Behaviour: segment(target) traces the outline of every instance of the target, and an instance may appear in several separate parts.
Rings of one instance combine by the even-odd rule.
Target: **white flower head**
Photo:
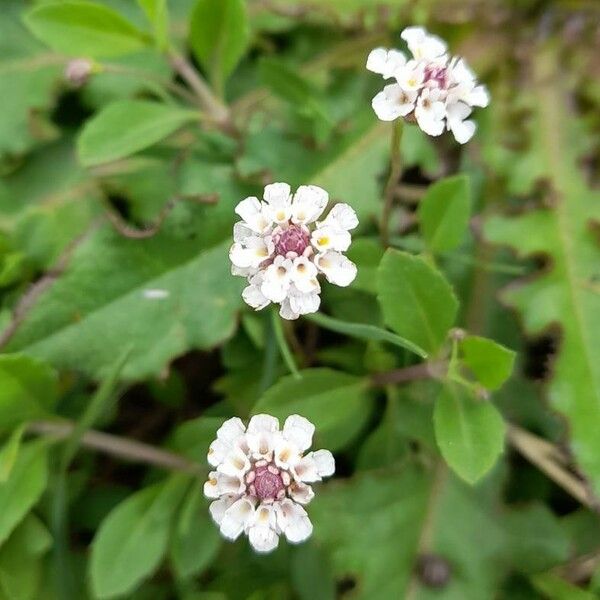
[[[247,535],[251,546],[259,553],[272,552],[278,545],[280,536],[284,535],[289,542],[296,544],[309,538],[313,528],[304,506],[312,500],[314,492],[310,484],[332,475],[336,469],[333,455],[327,450],[309,452],[315,427],[305,418],[298,415],[289,415],[280,431],[279,420],[264,414],[251,417],[247,429],[239,418],[232,418],[223,423],[209,449],[208,462],[214,468],[204,486],[204,495],[213,500],[210,506],[210,514],[225,538],[234,541],[243,533]]]
[[[244,219],[234,225],[233,234],[234,242],[229,253],[232,264],[232,274],[246,277],[249,284],[242,293],[243,300],[257,311],[273,303],[280,304],[280,315],[286,319],[297,319],[300,315],[316,312],[320,304],[320,274],[335,285],[348,286],[356,276],[356,266],[343,255],[351,243],[351,230],[358,226],[356,212],[348,204],[336,204],[323,221],[318,221],[330,200],[326,191],[314,185],[300,186],[293,195],[287,183],[276,183],[265,186],[262,202],[254,197],[243,199],[236,208],[236,213]]]
[[[401,37],[405,40],[412,55],[408,60],[400,51],[377,48],[370,53],[367,62],[367,69],[381,75],[385,79],[394,78],[396,82],[385,86],[373,99],[372,106],[379,120],[392,121],[401,118],[417,123],[424,132],[432,136],[439,136],[445,130],[450,130],[458,142],[463,144],[470,140],[476,129],[475,121],[467,120],[474,107],[486,107],[490,102],[489,94],[485,86],[478,84],[477,78],[464,59],[450,56],[447,52],[447,45],[442,39],[429,33],[423,27],[408,27],[402,32]]]

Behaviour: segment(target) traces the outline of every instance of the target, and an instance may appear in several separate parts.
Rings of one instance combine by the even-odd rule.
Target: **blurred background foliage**
[[[592,599],[600,596],[600,254],[599,246],[600,4],[592,0],[167,0],[104,0],[88,22],[75,16],[82,3],[2,0],[0,14],[0,435],[0,600],[123,598],[162,600],[287,599]],[[367,53],[376,46],[399,46],[400,30],[421,23],[448,40],[452,52],[466,57],[491,92],[492,104],[477,114],[479,129],[470,145],[460,148],[445,136],[435,140],[406,125],[402,143],[403,177],[396,183],[390,242],[397,249],[434,257],[439,272],[424,261],[417,266],[442,292],[424,301],[433,314],[451,310],[441,338],[453,324],[518,352],[512,376],[487,402],[463,397],[446,383],[406,376],[422,359],[397,345],[356,335],[352,323],[390,328],[410,340],[410,304],[396,274],[407,254],[382,254],[377,228],[389,166],[390,126],[376,120],[369,104],[381,81],[364,70]],[[349,255],[359,266],[359,277],[349,289],[323,288],[323,312],[345,323],[343,332],[311,318],[289,325],[285,331],[305,377],[297,382],[278,356],[267,316],[242,306],[240,281],[230,276],[227,256],[236,202],[272,181],[318,184],[357,210],[361,223]],[[259,412],[303,414],[316,423],[318,444],[336,452],[337,477],[320,487],[309,511],[316,527],[310,542],[298,547],[282,546],[270,557],[254,556],[246,542],[224,543],[209,518],[201,487],[207,448],[223,418]],[[502,347],[474,341],[460,346],[464,361],[484,388],[495,391],[510,373],[512,361],[499,376]],[[451,195],[459,205],[449,242],[433,242],[423,204],[439,208]],[[64,75],[72,58],[88,58],[81,81]],[[206,92],[193,77],[196,68],[210,84],[211,110],[198,111]],[[473,415],[456,435],[453,405]],[[42,18],[47,6],[64,10],[59,19]],[[460,304],[453,315],[453,293],[443,278],[449,279]],[[375,281],[387,272],[386,289]]]

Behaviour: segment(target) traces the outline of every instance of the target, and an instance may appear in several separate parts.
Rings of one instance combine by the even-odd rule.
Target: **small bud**
[[[481,386],[477,386],[475,390],[475,394],[478,400],[487,401],[490,399],[490,392],[486,389]]]
[[[93,65],[88,59],[77,58],[79,59],[74,59],[68,62],[65,69],[64,74],[65,79],[72,85],[77,88],[81,87],[86,84],[93,70]]]
[[[426,554],[419,557],[417,565],[417,571],[422,584],[428,587],[440,589],[445,587],[451,579],[452,571],[450,564],[445,558],[434,554]]]
[[[460,328],[452,328],[449,334],[451,339],[457,341],[461,341],[465,339],[466,335],[467,335],[465,330]]]

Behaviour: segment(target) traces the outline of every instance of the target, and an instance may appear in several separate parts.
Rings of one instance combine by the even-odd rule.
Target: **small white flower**
[[[372,105],[377,117],[385,122],[403,118],[417,123],[424,132],[432,136],[440,136],[445,129],[452,131],[458,143],[466,143],[473,135],[476,129],[475,123],[467,118],[471,113],[473,107],[486,107],[490,101],[489,94],[485,86],[478,84],[477,78],[464,59],[452,57],[447,53],[447,45],[442,39],[429,33],[422,27],[409,27],[402,32],[401,37],[405,40],[412,55],[408,61],[400,51],[377,48],[370,53],[367,62],[367,69],[382,75],[384,79],[395,78],[396,82],[387,86],[373,98]]]
[[[356,267],[344,256],[345,277],[340,278],[348,283],[338,284],[329,267],[320,268],[322,256],[331,251],[338,253],[346,251],[351,243],[350,231],[359,224],[355,211],[347,204],[336,204],[323,221],[318,221],[325,209],[329,200],[327,192],[321,188],[313,185],[300,186],[292,197],[290,186],[284,183],[276,183],[265,186],[262,202],[254,197],[244,199],[237,205],[236,212],[244,220],[234,225],[233,234],[234,241],[229,253],[232,264],[231,272],[235,275],[246,277],[249,285],[242,292],[243,300],[256,310],[260,310],[272,303],[280,303],[280,315],[286,319],[296,319],[301,315],[316,312],[320,305],[320,286],[318,277],[322,272],[330,282],[339,285],[349,285],[348,275],[353,273],[352,280],[356,274]]]
[[[304,506],[314,498],[314,491],[308,483],[317,482],[334,474],[335,468],[334,456],[327,449],[303,454],[310,448],[315,428],[307,419],[298,415],[288,416],[281,431],[277,419],[269,415],[252,416],[246,430],[240,419],[234,418],[224,422],[217,433],[217,439],[209,446],[208,461],[216,470],[211,472],[204,486],[204,494],[213,501],[210,506],[210,514],[225,538],[234,541],[244,532],[255,551],[262,553],[271,552],[277,547],[280,535],[284,535],[290,543],[300,543],[310,537],[313,528]]]

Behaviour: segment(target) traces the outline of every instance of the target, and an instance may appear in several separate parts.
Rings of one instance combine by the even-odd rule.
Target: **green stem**
[[[403,123],[402,119],[397,119],[394,123],[392,130],[390,157],[390,171],[388,181],[384,193],[384,204],[382,212],[380,228],[382,244],[387,247],[389,244],[389,235],[390,219],[397,186],[402,173],[401,150],[401,143],[403,128]]]
[[[280,354],[286,364],[288,369],[296,379],[301,379],[301,377],[293,355],[288,345],[282,325],[282,321],[277,312],[274,309],[271,314],[272,316],[272,326],[279,349]]]
[[[265,329],[265,350],[263,362],[262,373],[259,387],[260,395],[271,386],[275,378],[275,374],[277,363],[277,350],[274,332],[273,320],[269,318],[265,320],[264,331]]]

